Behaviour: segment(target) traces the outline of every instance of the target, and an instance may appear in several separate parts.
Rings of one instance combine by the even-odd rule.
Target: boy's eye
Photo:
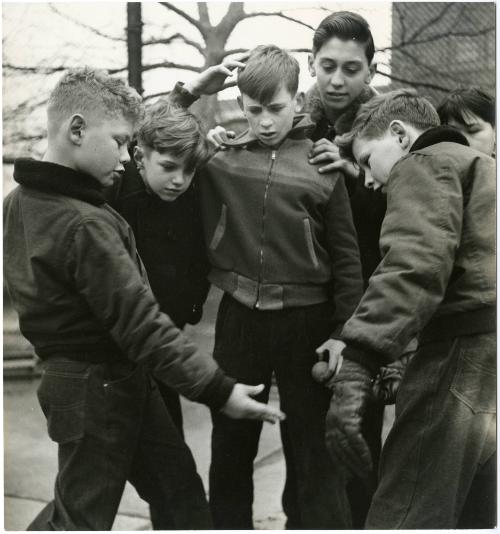
[[[360,71],[360,67],[358,66],[345,66],[343,70],[344,70],[345,73],[352,75],[356,74]]]
[[[270,106],[269,109],[272,112],[277,113],[284,109],[285,106],[283,105],[273,105],[275,106]]]
[[[247,108],[247,112],[253,115],[255,115],[261,112],[261,108],[252,107],[248,107],[250,108]]]

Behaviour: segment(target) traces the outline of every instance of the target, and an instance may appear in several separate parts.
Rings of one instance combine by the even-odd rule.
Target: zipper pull
[[[274,161],[276,158],[276,152],[277,151],[273,150],[271,155],[271,159]]]

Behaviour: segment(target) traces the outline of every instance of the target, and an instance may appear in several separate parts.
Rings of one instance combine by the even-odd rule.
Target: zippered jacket
[[[425,131],[415,142],[409,154],[395,164],[387,182],[387,214],[382,226],[381,241],[382,261],[370,280],[369,286],[353,316],[345,324],[341,337],[348,344],[343,355],[374,369],[385,360],[398,358],[411,338],[422,332],[428,338],[437,339],[495,331],[496,278],[495,267],[495,160],[467,146],[465,138],[453,128],[442,126]]]
[[[41,359],[59,356],[97,363],[127,359],[148,366],[155,377],[189,398],[216,408],[224,405],[232,390],[235,381],[226,376],[211,357],[200,352],[159,308],[149,286],[145,270],[138,256],[132,231],[124,219],[106,203],[99,183],[90,176],[57,164],[26,159],[15,161],[14,178],[20,185],[5,198],[3,215],[4,243],[4,272],[10,294],[19,318],[21,332],[34,346]]]
[[[295,117],[294,126],[279,148],[273,149],[260,144],[250,130],[228,144],[228,149],[217,153],[208,163],[205,175],[199,180],[205,236],[210,261],[213,267],[210,276],[211,282],[248,307],[263,310],[277,310],[289,307],[310,305],[333,299],[335,306],[334,323],[338,326],[349,317],[361,297],[362,284],[359,254],[348,197],[342,173],[338,172],[322,175],[316,171],[318,167],[310,164],[307,157],[313,142],[305,137],[313,125],[307,115]]]

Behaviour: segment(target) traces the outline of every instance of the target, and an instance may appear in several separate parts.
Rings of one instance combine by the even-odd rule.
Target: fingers
[[[314,164],[325,162],[335,162],[339,160],[340,158],[339,154],[334,152],[329,151],[325,151],[321,153],[314,156],[309,159],[309,163]]]
[[[326,173],[335,171],[336,170],[340,170],[344,171],[345,165],[345,161],[347,160],[342,159],[338,159],[338,160],[326,165],[319,168],[318,172],[322,173]]]
[[[317,155],[326,151],[331,152],[335,154],[339,154],[339,149],[337,145],[325,139],[322,139],[314,143],[309,153],[309,157],[313,157]]]
[[[260,384],[256,386],[243,385],[244,387],[245,392],[250,396],[256,396],[264,390],[264,384]]]
[[[242,57],[238,59],[233,58],[225,60],[221,66],[231,70],[231,71],[237,68],[241,68],[245,67],[245,62],[244,64],[243,60],[248,58],[248,54],[247,53],[246,57]]]
[[[274,424],[285,419],[285,414],[278,409],[262,403],[252,400],[250,400],[248,404],[248,413],[247,418],[252,419],[265,421]]]
[[[220,126],[216,126],[216,127],[210,130],[207,135],[207,139],[215,148],[219,148],[224,149],[225,147],[223,146],[226,141],[235,137],[236,135],[234,131],[227,131],[224,127]]]

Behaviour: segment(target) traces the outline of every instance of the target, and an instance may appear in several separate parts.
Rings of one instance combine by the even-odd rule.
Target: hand
[[[371,388],[372,384],[370,370],[355,362],[345,359],[340,372],[330,381],[329,386],[333,391],[329,409],[326,418],[326,442],[327,448],[335,463],[342,466],[350,473],[362,478],[367,477],[373,469],[373,465],[370,451],[361,431],[363,419],[367,404],[373,395]]]
[[[225,150],[224,143],[229,139],[234,139],[237,134],[233,131],[227,130],[222,126],[219,125],[214,128],[209,130],[207,135],[207,139],[216,149],[220,149]]]
[[[318,172],[323,173],[331,172],[335,170],[341,170],[348,177],[353,178],[357,178],[359,174],[359,168],[356,167],[354,163],[346,159],[341,158],[339,151],[339,147],[334,143],[324,138],[323,138],[315,142],[309,154],[309,163],[314,164],[321,163],[325,163],[323,166],[319,167]]]
[[[402,354],[401,358],[387,365],[380,368],[380,372],[376,377],[373,386],[373,392],[377,399],[387,405],[394,404],[396,401],[396,396],[407,367],[415,352],[413,351]]]
[[[205,95],[210,95],[218,92],[225,87],[225,82],[227,77],[233,76],[232,70],[239,67],[243,67],[246,65],[241,60],[248,59],[248,53],[240,56],[239,60],[235,59],[225,59],[221,64],[209,67],[198,75],[195,79],[189,82],[185,83],[184,88],[192,94],[196,96]]]
[[[250,398],[257,395],[263,391],[265,385],[252,386],[236,383],[230,396],[221,410],[223,414],[234,419],[253,419],[266,421],[272,424],[285,419],[285,414],[277,409]]]
[[[313,367],[312,371],[313,377],[318,383],[325,383],[335,374],[339,373],[343,360],[342,351],[346,346],[344,342],[336,339],[329,339],[316,349],[316,353],[318,354],[319,360]],[[328,363],[323,360],[326,355],[328,358]]]

